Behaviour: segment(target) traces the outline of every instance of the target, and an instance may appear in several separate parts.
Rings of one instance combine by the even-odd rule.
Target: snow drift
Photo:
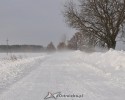
[[[4,91],[2,90],[4,89],[11,84],[12,84],[20,79],[34,69],[38,67],[36,66],[39,66],[40,62],[46,57],[45,55],[47,54],[39,54],[42,56],[36,56],[38,57],[34,56],[33,58],[33,53],[31,58],[31,55],[27,56],[26,57],[27,53],[24,57],[24,53],[23,55],[21,54],[15,54],[13,55],[5,56],[4,54],[3,59],[1,56],[0,63],[0,91]]]
[[[1,58],[0,63],[0,87],[1,91],[4,90],[3,94],[0,95],[0,100],[39,100],[44,99],[47,93],[50,92],[54,93],[59,92],[66,94],[72,94],[74,93],[79,94],[83,93],[84,95],[85,96],[81,99],[88,100],[124,100],[125,96],[124,94],[125,92],[125,52],[123,51],[110,50],[106,52],[98,52],[88,53],[82,52],[78,50],[78,51],[59,52],[47,54],[42,54],[35,56],[23,57],[25,58],[18,59],[14,61],[12,60],[6,60]],[[66,98],[68,100],[74,99],[72,98]],[[6,87],[9,90],[5,90]],[[10,86],[10,88],[7,87]]]

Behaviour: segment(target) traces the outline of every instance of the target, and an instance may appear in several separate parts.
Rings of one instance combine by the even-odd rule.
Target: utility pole
[[[7,56],[9,52],[9,42],[8,37],[6,41],[7,45]]]

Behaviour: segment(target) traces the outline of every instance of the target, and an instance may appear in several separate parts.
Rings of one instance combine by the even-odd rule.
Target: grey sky
[[[9,39],[9,43],[12,44],[36,44],[45,45],[52,41],[56,44],[61,38],[64,33],[65,35],[66,33],[67,37],[71,37],[72,35],[75,31],[67,26],[64,21],[64,19],[61,12],[63,9],[63,5],[66,0],[0,0],[0,44],[5,44],[7,38]]]

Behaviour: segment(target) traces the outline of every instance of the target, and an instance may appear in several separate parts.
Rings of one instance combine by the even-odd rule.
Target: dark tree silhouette
[[[56,50],[56,49],[53,43],[51,42],[50,42],[47,47],[46,50],[50,52],[52,52]]]
[[[40,45],[0,45],[0,52],[5,52],[9,51],[10,53],[13,52],[43,52],[44,51],[44,47]]]
[[[83,33],[84,37],[90,38],[89,40],[91,41],[92,39],[97,40],[92,44],[101,44],[101,46],[105,46],[108,48],[115,48],[116,42],[115,40],[120,31],[121,31],[123,25],[124,27],[125,23],[125,0],[79,0],[79,4],[78,5],[72,1],[67,2],[66,6],[65,4],[64,16],[68,25],[74,28]]]
[[[59,51],[60,50],[65,50],[66,49],[66,45],[65,42],[60,42],[57,47]]]

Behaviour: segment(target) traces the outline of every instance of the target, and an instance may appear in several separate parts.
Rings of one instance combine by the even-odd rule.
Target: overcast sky
[[[5,44],[8,37],[9,41],[9,44],[37,44],[46,46],[50,41],[53,41],[56,45],[58,41],[60,41],[63,34],[66,34],[68,38],[76,31],[70,28],[66,25],[61,11],[63,10],[63,5],[66,0],[0,0],[0,44]]]

